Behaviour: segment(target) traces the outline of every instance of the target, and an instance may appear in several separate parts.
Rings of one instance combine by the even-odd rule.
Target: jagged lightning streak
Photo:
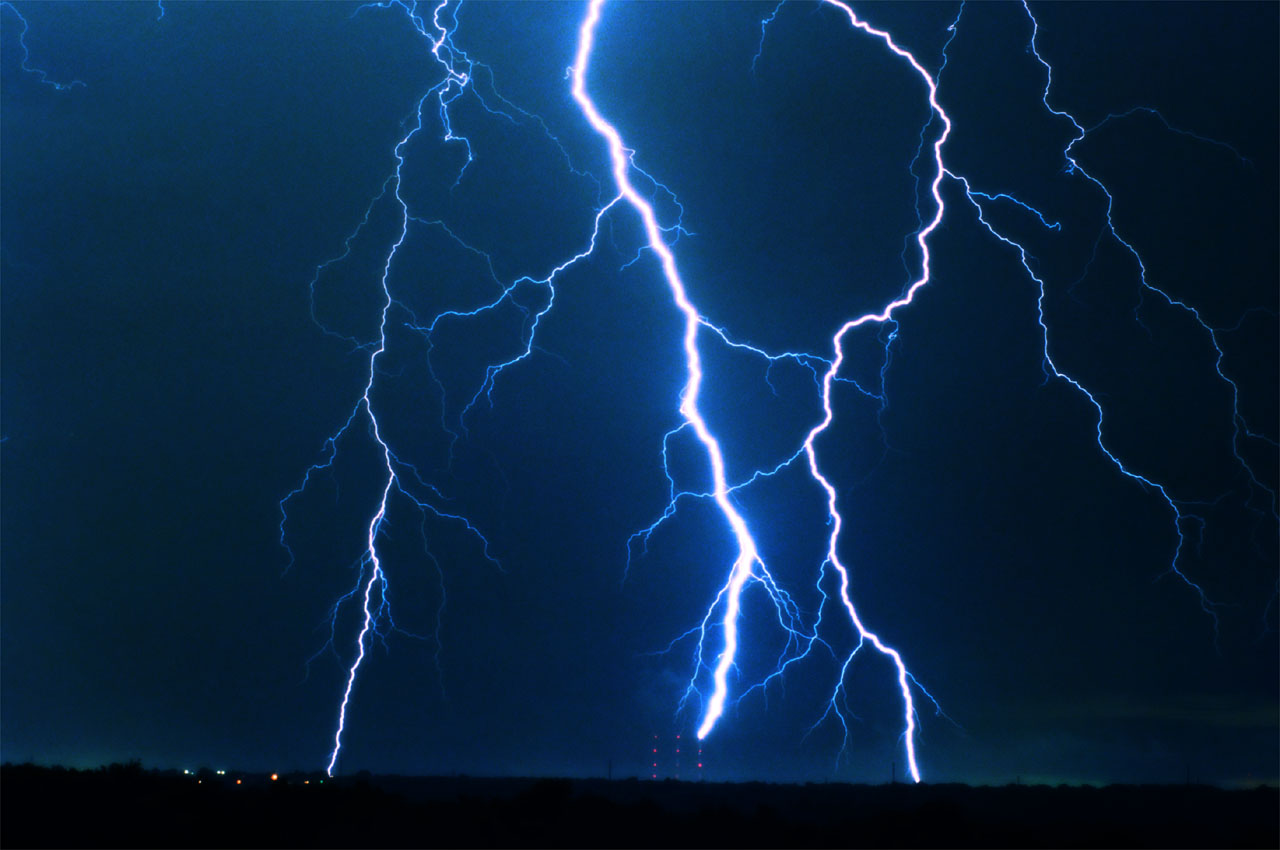
[[[714,498],[737,541],[738,551],[727,587],[724,620],[724,646],[714,671],[715,690],[697,732],[699,738],[705,738],[721,715],[727,695],[726,675],[733,664],[738,642],[737,623],[742,590],[759,560],[757,547],[744,518],[730,501],[721,447],[698,409],[698,396],[703,377],[697,341],[702,322],[700,314],[690,301],[676,265],[674,256],[664,239],[652,205],[639,194],[630,180],[630,156],[617,129],[607,122],[597,109],[586,90],[586,76],[604,0],[590,0],[586,15],[580,27],[577,53],[571,69],[572,94],[590,125],[607,141],[615,183],[621,195],[641,217],[649,247],[657,256],[677,307],[686,320],[683,340],[688,376],[682,395],[680,412],[703,445],[711,465]]]
[[[636,191],[629,178],[631,154],[625,147],[619,131],[601,115],[586,90],[586,76],[604,0],[591,0],[580,28],[578,53],[571,70],[572,92],[589,124],[607,141],[616,186],[642,219],[649,247],[657,256],[676,305],[685,318],[684,347],[688,377],[682,395],[680,413],[702,443],[711,466],[714,500],[733,533],[739,549],[728,582],[718,595],[712,609],[723,599],[723,646],[713,670],[714,689],[697,730],[698,739],[706,738],[722,715],[728,695],[727,675],[735,662],[742,591],[757,565],[763,567],[756,544],[743,517],[730,500],[721,447],[698,409],[697,401],[703,378],[698,342],[699,329],[706,323],[689,299],[673,254],[663,238],[653,207]],[[842,520],[836,506],[836,489],[820,474],[812,441],[831,423],[830,389],[841,360],[840,339],[846,331],[870,321],[887,321],[892,310],[907,303],[928,279],[927,237],[942,219],[942,201],[937,188],[942,178],[940,148],[946,137],[945,131],[935,145],[939,172],[932,188],[939,207],[934,221],[918,235],[924,254],[924,272],[903,298],[886,308],[883,315],[869,316],[847,323],[835,339],[837,356],[823,378],[825,420],[806,437],[805,448],[811,472],[826,492],[833,530],[829,542],[828,559],[840,575],[841,600],[862,638],[894,661],[904,700],[905,745],[910,773],[916,782],[920,776],[915,754],[915,714],[909,674],[899,653],[863,625],[850,598],[847,571],[835,552]],[[949,132],[950,122],[937,104],[934,82],[914,58],[894,44],[887,34],[869,28],[843,6],[857,26],[884,39],[894,52],[911,62],[929,84],[931,105],[942,118]]]
[[[936,81],[912,54],[898,45],[886,31],[876,29],[857,17],[852,8],[839,0],[826,0],[847,15],[852,26],[882,41],[888,49],[908,63],[926,85],[931,112],[942,122],[943,129],[933,144],[934,158],[937,169],[930,188],[935,204],[935,216],[915,236],[921,255],[920,274],[899,298],[891,302],[879,312],[864,315],[846,322],[833,337],[834,358],[822,382],[823,420],[810,431],[803,444],[811,474],[826,493],[831,530],[828,540],[827,559],[839,575],[840,599],[861,639],[844,664],[833,702],[843,686],[844,672],[864,640],[870,642],[878,651],[890,658],[895,666],[904,706],[904,726],[903,739],[909,770],[914,781],[921,781],[915,750],[916,718],[911,686],[913,680],[898,651],[884,643],[878,635],[867,629],[853,604],[849,590],[849,571],[839,558],[838,547],[843,518],[838,509],[836,489],[821,472],[814,443],[817,437],[829,428],[834,418],[831,402],[832,384],[844,360],[842,341],[847,333],[865,324],[891,322],[895,311],[912,303],[917,292],[929,283],[931,275],[928,238],[942,222],[946,208],[939,189],[945,173],[941,150],[951,132],[951,120],[938,102]]]
[[[0,8],[6,8],[17,18],[21,26],[18,36],[18,43],[22,53],[20,64],[21,70],[36,77],[41,84],[46,85],[58,91],[66,91],[79,87],[87,87],[83,81],[76,79],[69,82],[60,82],[51,78],[45,70],[29,65],[30,53],[26,38],[29,28],[29,24],[26,18],[12,3],[6,0],[0,3]]]
[[[387,255],[380,283],[385,297],[382,305],[377,346],[369,356],[369,376],[360,399],[344,427],[344,431],[363,409],[368,418],[371,435],[381,449],[386,471],[380,500],[367,528],[366,548],[361,560],[362,573],[368,567],[368,578],[363,591],[363,621],[357,639],[357,654],[349,669],[347,680],[339,708],[337,728],[326,771],[331,777],[341,748],[347,710],[358,672],[366,654],[365,640],[373,624],[374,614],[371,602],[374,585],[379,583],[384,600],[386,582],[377,548],[377,539],[387,512],[388,501],[398,480],[390,447],[382,437],[377,416],[370,397],[377,375],[377,360],[386,351],[388,315],[394,302],[389,290],[388,278],[395,255],[407,236],[409,223],[408,208],[400,194],[400,170],[404,163],[402,149],[422,126],[420,104],[417,123],[396,146],[395,155],[397,160],[395,196],[401,208],[400,232]],[[329,441],[336,449],[337,435]]]
[[[787,0],[780,0],[768,16],[761,20],[760,25],[760,37],[756,52],[752,58],[751,67],[752,72],[754,75],[759,60],[763,52],[769,26],[773,21]]]
[[[414,123],[392,149],[396,168],[337,257],[318,266],[311,283],[314,313],[314,288],[320,276],[332,264],[348,257],[355,237],[367,225],[374,206],[390,194],[399,213],[398,234],[387,250],[380,279],[382,299],[378,337],[369,344],[321,328],[369,353],[368,375],[362,394],[342,427],[325,441],[325,459],[309,468],[300,486],[281,499],[280,541],[288,551],[285,535],[288,502],[303,491],[316,471],[329,468],[336,459],[339,441],[357,421],[364,421],[383,458],[381,495],[367,526],[356,586],[331,608],[331,646],[333,633],[332,624],[344,602],[354,598],[361,599],[361,625],[356,638],[356,652],[347,669],[327,771],[332,776],[341,750],[351,698],[371,640],[385,637],[378,624],[386,619],[393,630],[400,631],[390,617],[387,576],[378,548],[392,496],[399,493],[423,514],[458,521],[484,545],[484,556],[492,562],[488,541],[466,517],[441,510],[428,499],[415,496],[403,475],[427,491],[431,497],[443,498],[438,488],[424,481],[416,468],[398,457],[384,436],[373,401],[379,358],[386,354],[392,310],[400,309],[408,315],[400,324],[429,338],[440,319],[474,317],[512,298],[515,289],[526,282],[549,289],[548,303],[532,318],[523,352],[488,369],[484,382],[460,416],[460,423],[482,393],[491,392],[497,374],[532,354],[539,319],[552,308],[556,276],[593,252],[603,218],[618,201],[618,197],[597,209],[588,245],[540,278],[525,276],[504,287],[496,299],[473,310],[447,310],[425,325],[391,294],[390,274],[398,252],[409,236],[411,225],[439,227],[464,248],[475,251],[440,221],[428,221],[414,215],[402,193],[406,146],[425,127],[424,108],[430,99],[437,103],[442,142],[462,144],[466,157],[452,184],[456,190],[474,157],[470,140],[454,131],[449,106],[470,90],[476,63],[452,44],[450,22],[442,18],[450,0],[442,0],[431,7],[429,18],[418,11],[419,3],[394,1],[357,8],[398,8],[406,14],[415,30],[428,41],[430,53],[443,72],[443,78],[417,101]],[[552,141],[566,153],[542,121],[495,95],[504,105],[537,122]],[[475,94],[485,111],[514,121],[507,113],[493,108]],[[456,3],[452,25],[456,25]]]

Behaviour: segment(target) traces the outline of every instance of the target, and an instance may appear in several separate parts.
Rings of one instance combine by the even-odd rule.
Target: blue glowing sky
[[[403,9],[325,4],[43,3],[0,4],[0,299],[3,759],[89,764],[137,757],[159,765],[323,768],[361,625],[360,596],[371,564],[359,565],[387,478],[381,442],[394,448],[397,475],[428,510],[394,493],[377,528],[377,552],[394,618],[380,620],[352,691],[339,770],[501,774],[646,775],[648,740],[696,729],[712,677],[694,665],[696,628],[724,586],[739,549],[713,499],[688,498],[643,541],[676,492],[710,487],[705,449],[681,420],[685,322],[633,207],[617,197],[608,148],[570,92],[584,3],[478,3],[446,8],[452,63],[472,59],[443,124],[433,95],[446,67]],[[929,235],[930,279],[895,321],[845,335],[831,423],[814,444],[843,521],[837,550],[864,623],[895,648],[947,717],[916,688],[920,771],[931,781],[1080,781],[1277,780],[1277,602],[1277,8],[1273,5],[1031,4],[1040,33],[1020,3],[853,6],[919,60],[951,122],[945,166],[991,197],[972,199],[955,175],[938,184],[946,215]],[[920,74],[830,6],[774,3],[605,5],[586,81],[593,102],[634,152],[631,174],[701,316],[735,342],[809,357],[769,362],[700,326],[701,408],[733,484],[794,457],[823,414],[819,381],[844,322],[882,309],[922,275],[915,234],[935,217],[933,144],[940,136]],[[825,495],[801,458],[731,497],[777,583],[826,640],[765,688],[742,694],[795,654],[761,583],[746,587],[726,711],[706,740],[707,778],[882,780],[903,766],[902,699],[888,658],[864,649],[845,672],[840,721],[827,709],[856,633],[833,603]],[[723,637],[715,607],[702,661],[713,668]],[[1054,368],[1085,386],[1106,412],[1100,450],[1096,408]],[[1120,472],[1116,460],[1177,499],[1180,523],[1162,494]],[[1026,247],[1028,267],[989,227]]]

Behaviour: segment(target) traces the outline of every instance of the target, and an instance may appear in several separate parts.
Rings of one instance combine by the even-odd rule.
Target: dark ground
[[[974,787],[961,785],[731,784],[587,780],[373,777],[369,775],[321,782],[322,775],[287,775],[276,781],[258,774],[196,775],[144,770],[136,764],[85,771],[7,764],[2,768],[3,806],[0,840],[4,847],[234,847],[571,846],[784,847],[1280,847],[1280,791],[1274,788],[1229,791],[1205,786],[1110,786],[1105,788],[1032,786]]]

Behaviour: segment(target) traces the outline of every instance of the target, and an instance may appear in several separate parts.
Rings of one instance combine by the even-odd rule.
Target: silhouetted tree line
[[[777,785],[581,780],[376,777],[365,775],[320,783],[321,774],[288,774],[275,779],[259,774],[147,770],[136,762],[86,771],[7,764],[0,768],[0,843],[5,847],[681,847],[1280,847],[1280,791],[1270,787],[1232,791],[1203,786],[1129,786],[1091,787],[922,785],[859,786],[840,784]]]

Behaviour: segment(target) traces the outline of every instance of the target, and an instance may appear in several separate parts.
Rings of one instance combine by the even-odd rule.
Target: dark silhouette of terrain
[[[0,842],[4,847],[429,847],[433,846],[562,847],[1266,847],[1280,847],[1280,791],[1272,787],[1233,791],[1204,786],[1001,787],[815,784],[791,785],[544,779],[417,778],[360,776],[329,780],[321,774],[266,775],[202,770],[195,774],[150,770],[133,763],[86,771],[7,764],[0,768],[0,792],[3,796]]]

